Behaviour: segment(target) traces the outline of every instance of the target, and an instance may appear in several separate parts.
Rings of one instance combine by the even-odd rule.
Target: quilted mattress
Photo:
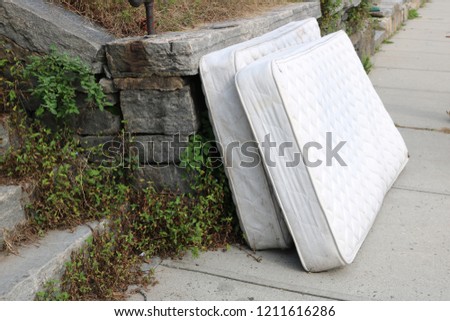
[[[320,38],[320,31],[316,19],[310,18],[300,21],[291,23],[264,35],[204,56],[200,63],[200,72],[209,113],[215,136],[219,144],[227,176],[229,180],[241,227],[247,242],[252,249],[286,248],[292,246],[292,240],[269,184],[258,154],[258,150],[239,98],[235,85],[235,76],[236,72],[260,58],[277,51]]]
[[[237,73],[236,84],[243,106],[260,149],[268,174],[304,268],[308,271],[317,272],[343,266],[352,262],[366,237],[379,211],[386,194],[408,161],[408,152],[403,140],[366,74],[348,36],[343,32],[338,32],[318,40],[260,59]]]

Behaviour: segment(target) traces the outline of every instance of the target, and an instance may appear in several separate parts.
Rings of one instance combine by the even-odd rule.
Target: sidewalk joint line
[[[419,190],[413,188],[394,186],[393,185],[392,189],[402,190],[406,191],[410,191],[415,192],[428,194],[444,196],[450,196],[450,193],[429,191]]]
[[[439,129],[422,127],[408,126],[404,126],[397,124],[395,124],[396,127],[402,129],[418,130],[423,131],[436,132],[446,134],[450,134],[450,128],[448,128],[444,127]]]
[[[450,70],[442,71],[443,70],[431,69],[422,68],[424,69],[415,68],[399,67],[384,66],[381,64],[376,62],[376,61],[373,63],[377,65],[375,65],[373,70],[379,69],[398,70],[412,71],[423,72],[428,72],[443,73],[445,74],[450,73]]]
[[[283,291],[305,295],[336,301],[347,301],[349,300],[336,298],[330,296],[300,291],[282,288],[271,285],[262,284],[252,281],[243,280],[241,279],[228,276],[219,275],[211,272],[202,271],[194,270],[189,268],[170,266],[172,265],[160,264],[167,268],[180,270],[202,274],[208,275],[210,276],[217,277],[233,281],[244,283],[261,287],[264,287],[273,289]]]
[[[421,55],[432,55],[439,56],[448,57],[448,54],[437,52],[417,51],[405,50],[394,47],[392,46],[396,43],[394,42],[390,45],[391,47],[389,48],[381,47],[379,51],[380,52],[376,54],[382,53],[386,55],[396,55],[402,53],[408,54],[411,55],[407,57],[412,57],[417,58],[415,57],[421,58]],[[413,56],[412,54],[417,54],[417,56]]]
[[[408,91],[423,92],[437,94],[449,94],[449,92],[448,91],[444,91],[426,90],[414,88],[409,88],[393,87],[377,85],[373,84],[376,89],[384,89],[403,90]]]
[[[404,40],[413,41],[422,42],[427,41],[425,42],[440,43],[447,43],[449,42],[444,40],[428,39],[428,40],[425,38],[421,39],[417,38],[406,38],[398,36],[397,36],[392,40],[396,40],[396,39],[400,40]],[[444,36],[443,38],[445,38]]]

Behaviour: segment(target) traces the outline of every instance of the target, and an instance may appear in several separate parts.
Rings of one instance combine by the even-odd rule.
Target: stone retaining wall
[[[45,53],[52,44],[73,56],[79,57],[90,65],[113,106],[104,112],[81,107],[81,115],[71,122],[86,146],[103,143],[119,135],[122,127],[134,141],[130,146],[138,153],[141,167],[136,173],[137,183],[145,185],[145,181],[154,181],[158,187],[178,188],[185,190],[189,188],[182,180],[183,170],[178,167],[181,147],[185,146],[189,136],[199,131],[201,110],[205,108],[198,68],[200,58],[205,54],[268,32],[292,21],[321,16],[319,0],[292,4],[276,9],[257,17],[207,25],[200,29],[184,32],[175,32],[152,36],[117,39],[85,19],[41,0],[0,0],[0,36],[11,44],[35,53]]]
[[[311,16],[317,17],[321,14],[318,2],[294,4],[271,12],[261,17],[209,25],[199,30],[138,38],[120,39],[106,44],[106,57],[115,85],[120,91],[120,103],[126,131],[132,134],[134,141],[138,143],[141,161],[144,165],[138,172],[141,181],[154,180],[159,183],[166,182],[168,187],[183,186],[182,177],[183,171],[175,165],[179,162],[179,147],[185,145],[189,136],[200,129],[200,111],[205,107],[198,72],[200,58],[205,54],[265,33],[289,22]],[[173,142],[173,137],[177,137],[177,142]],[[163,163],[163,167],[156,164]]]
[[[176,166],[179,162],[180,149],[186,146],[189,136],[199,131],[201,113],[205,108],[198,68],[200,58],[205,54],[268,32],[292,21],[321,16],[319,0],[291,4],[251,19],[243,19],[207,25],[200,29],[183,32],[174,32],[151,36],[116,39],[105,31],[84,18],[41,0],[0,0],[0,39],[21,55],[25,53],[46,53],[51,45],[56,45],[59,49],[83,60],[89,65],[113,106],[104,112],[83,106],[83,93],[79,93],[81,114],[70,122],[80,136],[83,145],[90,146],[112,141],[124,129],[133,142],[130,146],[139,156],[141,167],[136,173],[137,183],[144,186],[146,181],[154,181],[157,187],[189,189],[182,180],[183,170]],[[383,16],[379,19],[380,29],[375,34],[371,26],[350,36],[360,57],[371,55],[377,44],[394,32],[407,17],[407,8],[417,8],[423,0],[378,0]],[[342,3],[336,10],[344,22],[348,10],[360,4],[361,0],[334,0]]]
[[[423,4],[429,1],[425,0],[378,0],[377,3],[380,9],[380,13],[376,14],[378,16],[376,19],[377,24],[376,24],[375,47],[379,46],[385,40],[392,36],[402,25],[408,18],[408,13],[410,9],[417,9]]]

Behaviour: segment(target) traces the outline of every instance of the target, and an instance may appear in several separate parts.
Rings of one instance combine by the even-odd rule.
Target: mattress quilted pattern
[[[320,31],[316,19],[310,18],[302,21],[294,22],[288,24],[267,34],[204,56],[200,63],[200,72],[208,108],[213,129],[221,151],[241,226],[249,246],[253,249],[286,248],[292,246],[292,239],[266,176],[262,163],[249,167],[243,167],[241,162],[248,160],[239,148],[228,149],[237,142],[241,145],[245,143],[254,141],[252,132],[239,98],[235,84],[235,76],[236,72],[257,60],[274,52],[320,38]],[[258,149],[255,145],[251,151],[257,153]]]
[[[236,81],[239,93],[256,139],[261,143],[268,133],[275,142],[292,142],[295,147],[283,156],[272,150],[270,156],[276,159],[277,167],[266,167],[291,232],[303,265],[307,271],[321,271],[349,264],[353,261],[369,231],[381,207],[384,197],[408,161],[407,149],[401,136],[380,100],[364,70],[349,38],[344,32],[338,32],[316,41],[269,56],[249,66],[237,74]],[[320,166],[309,167],[301,163],[293,168],[286,165],[310,142],[319,143],[323,148],[310,148],[307,156],[310,161],[324,161]],[[334,159],[330,167],[326,165],[327,155],[340,142],[346,142],[338,152],[346,166],[342,166]]]

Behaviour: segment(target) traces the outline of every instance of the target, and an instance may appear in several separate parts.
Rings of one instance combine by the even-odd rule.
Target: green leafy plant
[[[341,14],[338,10],[342,4],[342,0],[320,0],[322,17],[318,19],[321,30],[323,36],[336,31],[340,29],[341,19],[342,18]]]
[[[51,229],[60,228],[71,228],[88,221],[106,219],[108,223],[103,229],[95,230],[83,249],[73,252],[60,283],[51,282],[36,296],[36,300],[112,300],[123,299],[129,284],[139,284],[145,286],[152,283],[151,273],[143,273],[140,265],[152,256],[171,257],[180,257],[189,250],[196,254],[202,250],[224,247],[231,241],[235,241],[235,218],[233,204],[223,168],[214,162],[215,156],[213,144],[201,135],[192,136],[184,154],[180,166],[184,166],[191,185],[190,193],[177,193],[157,190],[151,186],[143,190],[137,189],[128,178],[134,167],[131,155],[129,166],[111,168],[101,165],[101,148],[83,149],[71,130],[63,126],[51,130],[43,125],[39,118],[30,118],[19,103],[23,91],[17,78],[4,88],[10,110],[8,127],[17,142],[0,161],[0,179],[19,182],[25,186],[31,196],[31,202],[27,207],[29,231],[40,235]],[[14,64],[16,78],[21,76],[23,63]],[[69,86],[78,85],[76,81],[65,84]],[[64,115],[71,114],[65,109]],[[35,65],[32,69],[39,72]]]
[[[209,153],[210,143],[198,135],[194,135],[182,156],[182,166],[186,166],[187,177],[191,182],[191,192],[186,194],[177,194],[167,193],[163,198],[152,188],[147,189],[139,207],[145,210],[141,212],[139,224],[151,229],[160,242],[149,244],[152,251],[164,256],[175,256],[188,250],[192,250],[195,254],[199,250],[203,250],[220,245],[225,245],[232,231],[232,225],[234,210],[231,206],[232,202],[226,178],[221,168],[214,164]]]
[[[373,64],[371,60],[370,56],[364,56],[362,59],[362,63],[365,71],[366,71],[367,74],[369,74],[373,67]]]
[[[143,259],[155,256],[166,257],[181,257],[186,251],[190,251],[195,255],[202,250],[226,247],[227,242],[234,239],[233,230],[234,209],[230,206],[232,203],[222,167],[212,166],[211,155],[205,153],[203,148],[198,148],[209,144],[200,136],[193,138],[182,158],[190,179],[192,179],[192,191],[188,193],[159,192],[152,187],[139,191],[124,186],[123,203],[128,204],[122,213],[113,213],[110,217],[110,224],[104,232],[94,231],[93,236],[82,250],[73,253],[62,279],[62,289],[68,293],[73,300],[112,300],[123,299],[124,293],[130,284],[148,285],[153,283],[152,275],[143,272],[140,268]]]
[[[371,26],[371,24],[367,22],[370,21],[370,14],[371,0],[362,0],[358,6],[350,8],[347,12],[347,18],[345,22],[345,26],[346,32],[350,35],[363,30],[367,26]]]
[[[8,79],[3,83],[2,90],[4,94],[3,107],[9,114],[7,127],[10,131],[10,137],[14,137],[14,144],[0,161],[0,179],[13,180],[27,185],[33,201],[27,207],[31,225],[36,225],[37,232],[57,228],[72,227],[88,220],[98,219],[109,215],[111,210],[121,205],[117,203],[118,187],[122,177],[119,169],[101,167],[87,160],[86,156],[99,153],[98,149],[83,149],[70,130],[63,127],[53,131],[46,127],[37,119],[30,118],[25,110],[29,85],[34,85],[25,81],[24,75],[31,77],[42,70],[41,76],[50,83],[59,81],[64,82],[61,78],[70,71],[78,75],[62,85],[67,88],[59,92],[59,95],[67,91],[74,92],[78,84],[76,80],[83,84],[84,88],[91,88],[92,99],[101,101],[104,97],[100,87],[92,85],[93,79],[76,61],[55,51],[47,56],[32,58],[31,65],[19,60],[5,49],[7,60],[4,66]],[[33,93],[39,88],[48,93],[53,91],[42,88],[43,84],[38,80],[36,86],[31,89]],[[71,112],[62,108],[60,116]],[[49,69],[45,69],[45,62],[49,62]]]
[[[124,213],[122,217],[114,216],[106,231],[93,231],[93,235],[86,243],[85,247],[78,251],[72,253],[71,257],[71,261],[66,264],[66,268],[61,283],[62,288],[69,293],[71,300],[119,300],[123,299],[128,287],[133,284],[148,285],[151,281],[151,273],[144,273],[139,266],[143,263],[142,258],[136,250],[137,241],[134,236],[132,226],[134,216]]]
[[[27,94],[22,91],[24,81],[22,76],[23,72],[23,62],[17,58],[15,54],[5,42],[0,41],[1,52],[0,57],[0,112],[10,112],[18,102],[26,100]]]
[[[35,300],[38,301],[68,301],[69,299],[69,294],[66,292],[61,292],[59,282],[55,280],[50,280],[44,284],[43,290],[36,293]]]
[[[44,126],[37,120],[29,120],[24,112],[17,110],[10,117],[10,128],[14,128],[14,135],[17,139],[17,146],[9,151],[0,164],[0,171],[12,179],[30,182],[33,189],[33,201],[27,209],[35,224],[45,230],[50,228],[71,227],[86,221],[101,218],[109,215],[112,209],[120,207],[120,174],[119,169],[102,167],[88,161],[85,156],[89,153],[95,153],[94,149],[88,151],[80,147],[78,142],[69,131],[62,130],[54,132]]]
[[[61,119],[71,115],[79,113],[76,99],[77,95],[77,89],[80,88],[87,93],[86,101],[91,104],[96,106],[102,110],[104,107],[109,105],[103,92],[100,86],[95,80],[88,67],[78,58],[73,58],[63,53],[59,53],[55,47],[51,47],[49,55],[39,56],[32,56],[29,63],[24,69],[24,78],[30,80],[35,84],[31,89],[31,94],[41,100],[41,104],[36,111],[36,116],[41,116],[46,110],[57,118]]]
[[[341,9],[343,4],[342,0],[320,0],[322,17],[318,19],[323,36],[324,35],[331,33],[344,28],[347,33],[351,35],[362,30],[367,27],[372,27],[370,12],[371,4],[371,0],[362,0],[358,6],[352,7],[344,13]]]
[[[408,12],[408,19],[411,20],[421,17],[420,16],[418,12],[417,9],[409,9]]]

